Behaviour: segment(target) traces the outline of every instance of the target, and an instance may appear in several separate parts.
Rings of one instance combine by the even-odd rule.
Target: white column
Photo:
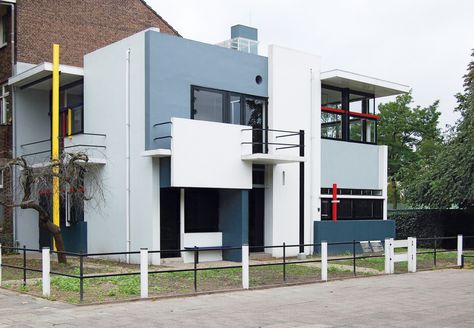
[[[140,282],[141,298],[147,298],[148,296],[148,249],[144,248],[140,249]]]
[[[463,237],[462,235],[458,235],[457,238],[457,265],[460,266],[462,265],[462,261],[463,247]]]
[[[327,243],[326,241],[322,241],[321,244],[321,280],[323,281],[327,281],[328,279],[328,262],[327,247]]]
[[[44,297],[49,297],[50,295],[50,249],[46,247],[42,249],[42,293]]]
[[[0,287],[2,284],[2,246],[0,243]]]
[[[386,274],[390,274],[391,272],[391,246],[392,248],[391,240],[392,239],[389,238],[385,239],[384,252],[385,250],[385,272]]]
[[[247,245],[242,245],[242,285],[243,289],[249,289],[249,246]]]
[[[416,272],[417,268],[417,239],[413,237],[412,240],[412,271],[410,272]]]

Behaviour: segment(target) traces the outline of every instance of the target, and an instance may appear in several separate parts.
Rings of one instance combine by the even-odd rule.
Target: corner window
[[[83,81],[79,81],[61,88],[60,93],[60,132],[62,137],[83,133],[84,130],[83,121],[84,110],[83,105]]]
[[[372,199],[368,198],[364,199],[347,199],[342,198],[337,206],[338,220],[360,220],[383,219],[383,199]],[[332,204],[330,198],[321,198],[321,214],[322,220],[332,220]]]
[[[11,122],[10,100],[10,94],[8,86],[5,84],[0,87],[0,124],[10,124]]]

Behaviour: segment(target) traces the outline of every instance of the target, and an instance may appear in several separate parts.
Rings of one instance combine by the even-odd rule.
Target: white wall
[[[16,155],[19,156],[37,152],[50,151],[50,142],[21,147],[21,145],[33,142],[50,139],[50,118],[48,114],[49,108],[49,92],[31,89],[22,90],[18,89],[14,93],[15,98],[16,114],[14,122],[17,130]],[[25,245],[30,248],[39,248],[39,237],[38,212],[31,210],[23,210],[18,208],[13,211],[15,211],[16,229],[17,233],[16,238],[20,245]],[[46,152],[41,154],[25,157],[29,163],[34,164],[50,158],[50,152]]]
[[[313,219],[317,214],[319,206],[319,154],[320,124],[319,114],[320,108],[320,57],[276,46],[269,46],[269,128],[296,131],[304,128],[305,132],[305,242],[312,242]],[[265,244],[279,245],[285,242],[289,244],[299,244],[299,163],[283,164],[266,167],[273,172],[266,174],[267,182],[265,212]],[[288,250],[288,255],[294,255],[298,253],[297,247]],[[272,253],[276,256],[281,255],[281,249],[274,249]],[[317,119],[317,124],[313,123],[314,114]],[[283,184],[283,173],[286,177]]]
[[[131,250],[137,250],[142,247],[159,249],[159,162],[140,156],[145,149],[145,36],[142,32],[131,37],[108,46],[85,56],[84,65],[84,94],[85,104],[84,123],[85,133],[106,133],[107,161],[101,172],[104,183],[106,202],[99,211],[91,208],[86,203],[86,216],[88,224],[88,246],[90,252],[125,251],[127,239],[126,230],[125,150],[126,140],[125,132],[126,76],[126,52],[130,48],[130,167],[131,171],[130,182],[131,224],[130,228],[131,242]]]
[[[242,129],[249,128],[245,126],[178,118],[172,118],[172,130],[171,185],[175,187],[227,188],[232,189],[252,189],[252,164],[242,161],[242,141],[251,141],[251,134],[243,134]]]

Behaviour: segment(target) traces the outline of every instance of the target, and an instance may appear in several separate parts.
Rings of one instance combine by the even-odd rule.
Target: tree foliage
[[[456,95],[458,104],[456,111],[460,113],[461,117],[452,128],[443,147],[436,152],[433,159],[422,161],[419,165],[418,174],[413,174],[406,186],[406,192],[407,200],[413,204],[439,208],[448,208],[455,207],[472,209],[474,205],[474,50],[472,51],[472,59],[468,66],[468,71],[464,78],[464,92]]]
[[[438,125],[440,114],[438,108],[439,102],[436,101],[428,107],[412,106],[413,99],[411,92],[398,96],[395,101],[379,105],[379,110],[381,118],[378,128],[378,139],[380,144],[388,145],[389,150],[388,161],[389,193],[389,200],[396,208],[398,203],[403,197],[403,186],[405,181],[418,171],[418,165],[424,160],[430,160],[440,147],[442,143],[442,136]]]

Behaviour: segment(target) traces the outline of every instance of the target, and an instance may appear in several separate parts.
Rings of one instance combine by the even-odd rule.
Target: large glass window
[[[207,121],[222,122],[224,121],[223,112],[223,99],[224,95],[220,92],[198,89],[200,88],[195,88],[193,94],[193,107],[192,118],[194,119]]]
[[[339,199],[340,202],[337,205],[337,220],[352,220],[375,219],[383,219],[383,199],[378,199],[362,198],[360,199]],[[323,198],[321,201],[321,216],[322,220],[332,220],[332,204],[330,198]]]
[[[342,91],[326,87],[323,86],[321,90],[321,105],[324,107],[340,109],[342,109]]]
[[[83,82],[81,81],[62,87],[60,90],[60,132],[63,137],[70,135],[79,134],[84,132],[83,119],[84,110],[83,105]]]
[[[219,200],[219,192],[215,189],[186,189],[185,196],[185,233],[208,232],[218,232]]]

